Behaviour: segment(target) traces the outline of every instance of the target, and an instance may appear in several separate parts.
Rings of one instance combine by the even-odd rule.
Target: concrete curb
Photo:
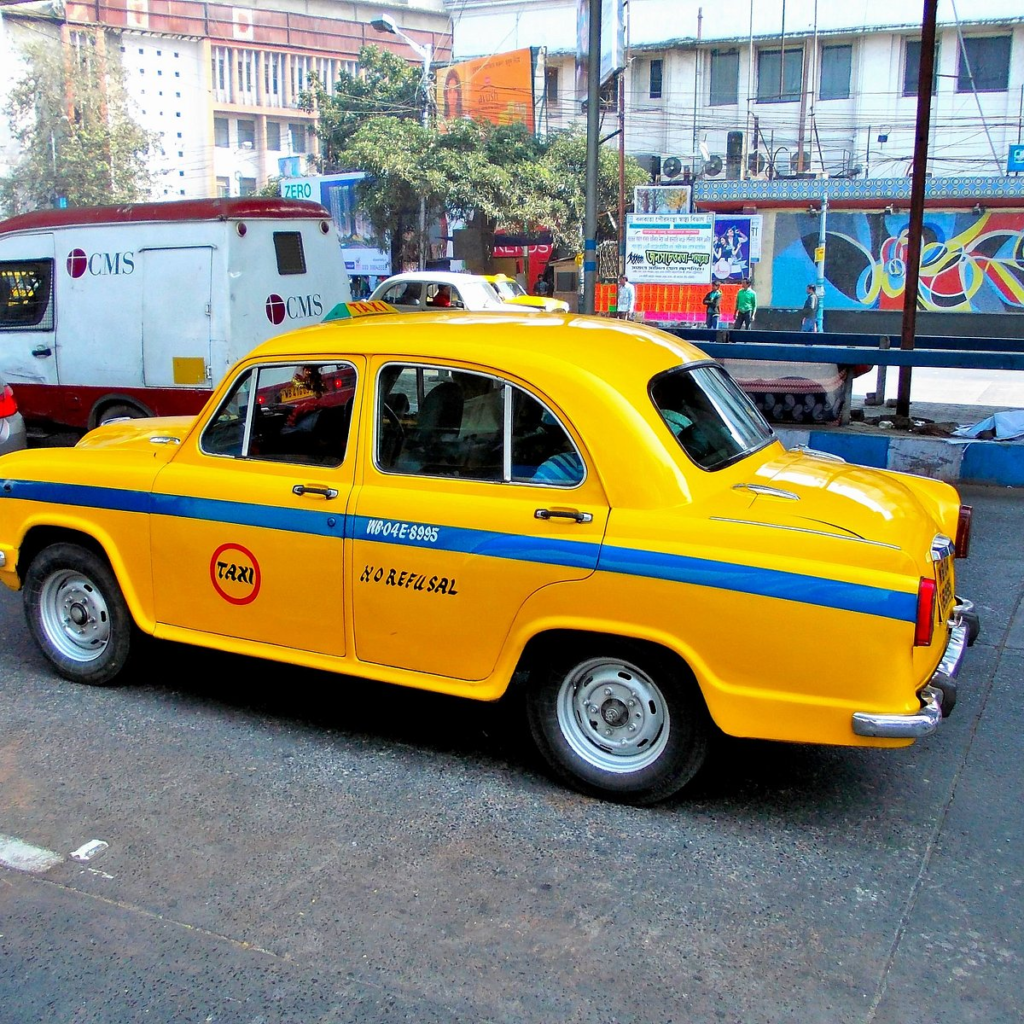
[[[955,484],[982,484],[1011,487],[1024,487],[1024,443],[1010,443],[991,441],[976,441],[952,444],[947,438],[853,431],[848,428],[804,429],[776,425],[775,431],[787,448],[803,445],[840,456],[850,463],[905,472],[942,480]]]

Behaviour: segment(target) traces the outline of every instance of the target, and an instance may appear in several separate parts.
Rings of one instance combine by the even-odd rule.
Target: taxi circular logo
[[[218,547],[211,558],[210,573],[213,585],[218,594],[231,604],[245,605],[254,601],[259,593],[261,582],[261,575],[258,561],[248,549],[238,544],[228,543]]]
[[[76,279],[81,277],[85,274],[88,262],[86,253],[81,249],[77,248],[69,251],[66,262],[67,272],[71,277]]]
[[[269,321],[275,325],[279,325],[284,321],[286,314],[286,308],[285,303],[280,295],[272,293],[268,296],[265,304],[266,314]]]

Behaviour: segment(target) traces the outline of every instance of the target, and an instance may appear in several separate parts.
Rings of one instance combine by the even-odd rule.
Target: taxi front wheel
[[[653,652],[623,647],[590,656],[564,658],[551,663],[527,693],[527,710],[534,741],[556,775],[581,791],[604,798],[642,805],[657,803],[677,792],[693,778],[706,758],[711,721],[696,682],[682,664]]]
[[[72,681],[95,685],[112,683],[128,663],[135,627],[114,574],[107,562],[94,552],[75,544],[57,543],[45,548],[34,558],[25,577],[24,592],[25,611],[29,629],[43,653],[61,675]]]

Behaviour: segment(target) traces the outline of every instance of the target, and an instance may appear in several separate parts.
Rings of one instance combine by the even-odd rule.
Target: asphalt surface
[[[1024,506],[1019,492],[975,490],[976,526],[972,556],[960,566],[959,591],[979,603],[984,635],[969,655],[956,713],[934,737],[901,751],[812,748],[722,739],[698,781],[672,803],[644,810],[601,803],[559,788],[536,765],[514,705],[479,705],[167,645],[155,645],[133,685],[112,689],[78,687],[55,678],[31,644],[16,595],[0,595],[0,833],[63,855],[61,863],[37,874],[0,867],[0,1024],[123,1022],[258,1024],[333,1022],[644,1022],[1009,1024],[1024,1019],[1024,876],[1020,681],[1024,667]],[[67,856],[93,838],[110,847],[84,865]],[[820,651],[807,644],[825,674],[851,651]]]

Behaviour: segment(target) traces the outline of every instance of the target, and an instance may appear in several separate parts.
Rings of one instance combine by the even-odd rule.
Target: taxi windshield
[[[690,459],[705,470],[717,470],[771,443],[775,435],[754,404],[732,379],[718,365],[704,365],[691,368],[678,368],[659,375],[650,382],[650,396],[667,426]]]
[[[527,293],[516,281],[510,279],[498,279],[491,283],[503,300],[510,300]]]

